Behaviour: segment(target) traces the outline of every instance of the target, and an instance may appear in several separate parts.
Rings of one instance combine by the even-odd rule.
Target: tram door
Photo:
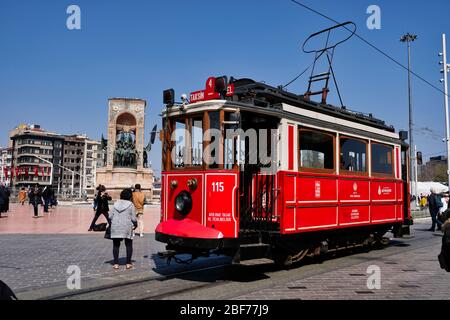
[[[275,189],[276,167],[277,162],[276,155],[276,145],[278,137],[275,130],[278,128],[279,119],[263,115],[246,112],[242,112],[241,117],[241,127],[244,133],[245,133],[240,142],[241,152],[241,184],[240,188],[241,192],[240,197],[241,219],[240,223],[241,229],[252,230],[272,230],[276,229],[275,216],[275,211],[276,199],[278,195]]]

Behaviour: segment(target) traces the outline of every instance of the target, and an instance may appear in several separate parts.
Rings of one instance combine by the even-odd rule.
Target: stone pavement
[[[18,294],[19,298],[29,298],[34,299],[54,294],[67,292],[66,283],[69,276],[67,272],[69,266],[77,266],[81,269],[82,288],[127,281],[131,279],[153,276],[181,271],[192,267],[204,265],[207,259],[200,259],[190,266],[172,264],[167,266],[166,261],[158,257],[157,252],[165,250],[165,245],[156,241],[154,235],[154,231],[159,221],[159,207],[147,207],[144,214],[146,235],[142,238],[136,237],[134,241],[134,251],[133,258],[135,269],[130,271],[123,271],[124,267],[119,271],[112,270],[112,241],[104,239],[104,232],[86,232],[93,217],[93,210],[88,206],[59,207],[37,219],[32,218],[32,207],[26,206],[13,205],[8,218],[0,218],[0,278]],[[120,264],[125,265],[125,247],[122,243]],[[223,261],[223,258],[209,259],[208,264],[218,262]],[[101,216],[98,223],[103,221]]]
[[[20,299],[37,299],[70,292],[66,286],[68,266],[76,265],[81,269],[82,289],[152,278],[200,267],[208,267],[229,262],[229,258],[219,257],[199,259],[191,265],[180,265],[173,263],[169,266],[155,254],[164,250],[164,245],[155,241],[152,233],[159,219],[159,208],[146,209],[147,235],[134,241],[134,261],[136,268],[131,271],[112,271],[112,242],[103,238],[103,233],[87,233],[87,226],[92,218],[92,209],[86,206],[60,207],[40,219],[31,219],[30,207],[14,207],[8,218],[0,219],[0,278],[14,290]],[[200,299],[237,299],[241,300],[294,299],[450,299],[450,274],[440,269],[437,258],[440,248],[441,234],[424,231],[430,226],[430,219],[415,220],[413,238],[396,240],[386,249],[350,255],[328,260],[321,264],[311,264],[288,270],[280,270],[270,267],[247,269],[253,274],[262,273],[254,280],[237,281],[226,279],[219,285],[167,298]],[[368,266],[379,266],[381,274],[381,289],[367,288]],[[124,264],[125,247],[121,246],[121,264]],[[175,279],[172,284],[176,287],[183,284]]]
[[[0,219],[0,234],[88,234],[89,227],[94,216],[94,212],[91,205],[59,206],[51,209],[49,214],[43,212],[43,207],[39,206],[39,218],[34,219],[33,207],[27,204],[23,206],[16,204],[12,204],[8,214],[2,214],[2,219]],[[146,206],[144,213],[144,218],[145,232],[149,233],[153,233],[160,219],[160,211],[159,206]],[[97,223],[102,223],[106,222],[105,218],[101,216]]]
[[[384,300],[395,299],[441,299],[450,300],[450,274],[441,269],[437,259],[440,250],[441,238],[440,232],[433,233],[426,231],[430,224],[430,219],[422,219],[415,222],[414,231],[415,237],[421,239],[414,244],[408,244],[408,240],[397,245],[404,248],[403,252],[377,259],[367,259],[369,261],[293,281],[240,296],[234,299],[243,300],[321,300],[327,299],[334,300],[367,300],[380,299]],[[381,277],[379,289],[373,286],[368,287],[368,282],[373,285],[369,278],[374,273],[368,269],[372,267],[379,268]]]

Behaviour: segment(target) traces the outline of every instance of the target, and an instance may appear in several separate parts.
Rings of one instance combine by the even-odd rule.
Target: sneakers
[[[142,234],[141,232],[140,237],[143,238],[144,236],[143,232]]]

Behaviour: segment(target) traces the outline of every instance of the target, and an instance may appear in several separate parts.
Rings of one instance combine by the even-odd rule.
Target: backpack
[[[443,204],[441,196],[436,196],[436,204],[437,208],[439,208],[443,207]]]
[[[4,282],[0,280],[0,301],[17,300],[18,300],[14,293],[13,292]]]

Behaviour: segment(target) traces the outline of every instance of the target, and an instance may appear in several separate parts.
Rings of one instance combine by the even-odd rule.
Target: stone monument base
[[[153,170],[145,168],[140,170],[125,168],[115,168],[111,170],[107,168],[99,168],[96,173],[97,175],[96,179],[97,185],[102,185],[106,186],[107,191],[114,201],[118,200],[123,189],[128,188],[134,188],[135,184],[140,184],[143,192],[145,193],[146,201],[149,202],[153,200]]]

